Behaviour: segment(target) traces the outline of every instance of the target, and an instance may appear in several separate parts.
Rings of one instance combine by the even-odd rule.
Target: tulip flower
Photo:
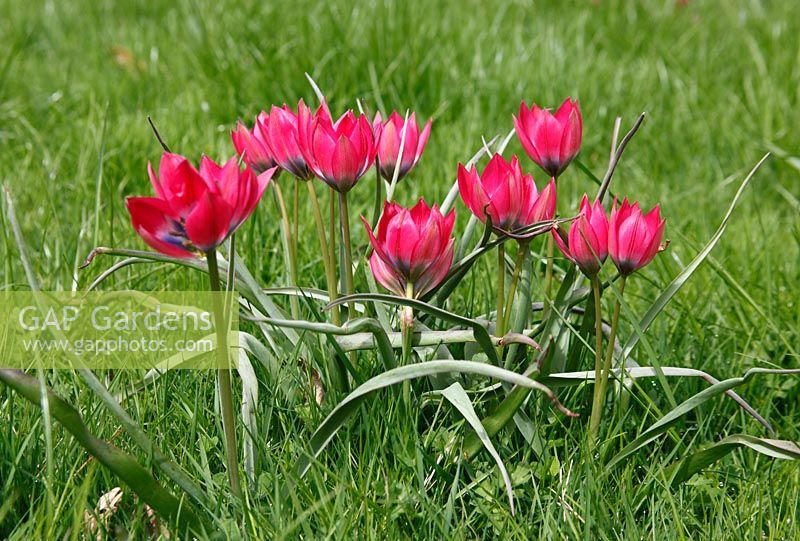
[[[608,250],[611,258],[621,274],[627,276],[646,265],[651,261],[659,250],[666,221],[660,218],[660,208],[658,204],[648,213],[643,215],[638,203],[629,204],[626,197],[618,209],[616,198],[609,219]]]
[[[379,112],[376,114],[373,127],[377,143],[377,158],[380,174],[388,181],[392,181],[396,167],[401,145],[403,149],[398,172],[398,180],[402,179],[415,167],[421,156],[429,137],[432,121],[428,120],[421,133],[415,118],[415,113],[411,113],[403,135],[405,119],[394,111],[384,123]]]
[[[238,155],[243,157],[244,162],[254,170],[256,174],[260,174],[276,165],[275,161],[269,148],[266,141],[265,132],[261,126],[268,120],[268,115],[263,111],[256,117],[256,121],[252,130],[248,130],[246,126],[238,121],[236,129],[231,131],[231,139]]]
[[[519,116],[514,118],[515,131],[526,153],[547,173],[553,177],[558,177],[562,173],[577,154],[580,148],[582,135],[582,121],[581,114],[576,101],[568,97],[554,114],[533,104],[529,110],[523,101],[520,106]]]
[[[285,103],[282,107],[271,106],[269,115],[260,115],[257,121],[261,132],[264,136],[264,141],[272,157],[279,166],[299,179],[310,180],[314,175],[305,160],[298,144],[298,116]],[[301,98],[298,104],[298,111],[305,110],[310,117],[310,111]]]
[[[579,215],[571,224],[565,240],[555,228],[552,232],[557,244],[566,257],[578,265],[584,274],[591,277],[597,274],[608,255],[608,221],[604,210],[600,201],[595,201],[594,206],[589,203],[588,197],[584,195],[581,202]]]
[[[198,172],[184,156],[165,152],[162,156],[157,177],[150,163],[147,170],[157,197],[128,197],[126,203],[133,227],[149,246],[167,255],[179,257],[193,257],[214,249],[239,227],[255,208],[277,168],[273,166],[257,176],[249,167],[241,171],[236,157],[232,157],[222,167],[204,155]]]
[[[445,277],[451,266],[454,253],[454,241],[451,237],[456,213],[452,211],[444,217],[435,204],[431,208],[421,199],[412,209],[406,209],[395,203],[385,202],[383,212],[377,226],[377,234],[374,234],[367,220],[361,216],[374,250],[370,260],[370,266],[376,280],[385,287],[400,296],[419,298],[437,286]]]
[[[372,128],[364,114],[357,117],[350,110],[334,122],[324,103],[312,116],[307,108],[299,108],[298,113],[298,141],[300,150],[311,171],[340,194],[348,192],[373,163],[376,155],[376,148]]]
[[[458,169],[458,184],[460,194],[465,204],[476,217],[485,222],[487,213],[491,218],[493,226],[500,231],[512,231],[538,222],[552,219],[555,213],[556,199],[556,187],[553,178],[539,193],[531,175],[523,175],[518,159],[514,155],[509,163],[499,154],[495,153],[480,176],[474,166],[468,170],[460,163]]]

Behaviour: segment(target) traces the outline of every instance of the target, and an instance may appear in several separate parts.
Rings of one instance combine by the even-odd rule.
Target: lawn
[[[627,310],[619,332],[623,342],[636,331],[633,325],[714,234],[742,180],[764,154],[772,153],[751,182],[719,243],[654,322],[632,356],[640,363],[700,369],[722,379],[741,376],[750,368],[799,368],[800,358],[800,18],[795,1],[554,1],[427,2],[411,1],[242,3],[196,0],[148,2],[0,0],[0,181],[9,188],[36,279],[44,290],[84,289],[116,259],[100,257],[86,269],[77,268],[94,246],[146,248],[131,228],[124,197],[150,193],[146,162],[157,163],[162,151],[146,120],[150,114],[169,147],[197,161],[202,153],[221,160],[234,155],[228,131],[272,104],[318,103],[305,72],[318,83],[334,112],[357,107],[357,98],[370,111],[412,110],[434,124],[422,161],[395,192],[399,203],[442,202],[456,177],[457,163],[466,161],[490,138],[508,134],[521,100],[555,107],[567,96],[578,98],[583,116],[582,166],[601,178],[607,167],[615,117],[621,117],[623,134],[644,110],[646,117],[618,166],[611,191],[635,196],[646,209],[660,202],[671,245],[626,288]],[[436,460],[469,429],[460,415],[425,387],[414,387],[415,403],[388,389],[370,397],[286,497],[281,490],[317,426],[345,394],[331,389],[319,407],[298,352],[288,350],[271,371],[258,365],[257,432],[252,439],[257,466],[244,503],[229,500],[221,425],[215,406],[215,374],[205,371],[173,371],[124,403],[154,444],[198,482],[213,503],[208,513],[235,538],[366,538],[800,539],[800,471],[795,460],[774,460],[747,449],[736,450],[676,487],[664,472],[676,460],[736,432],[800,442],[800,384],[797,376],[759,375],[737,390],[776,429],[774,437],[728,398],[718,396],[680,420],[668,437],[661,437],[613,468],[586,447],[584,424],[589,415],[591,388],[558,392],[562,402],[582,415],[569,420],[537,398],[524,406],[537,429],[530,444],[511,426],[493,438],[513,482],[517,513],[513,516],[494,462],[486,453],[471,461]],[[111,488],[123,486],[122,504],[110,523],[137,538],[147,536],[143,504],[57,423],[50,430],[41,410],[0,384],[0,538],[81,538],[85,513]],[[269,191],[236,238],[238,255],[265,288],[287,284],[276,200]],[[671,379],[667,390],[654,380],[643,385],[629,409],[610,418],[612,455],[672,407],[705,388],[702,382]],[[91,433],[132,453],[170,487],[82,379],[67,371],[47,373],[46,382],[81,413]],[[204,290],[207,278],[200,273],[163,264],[127,267],[102,284],[104,289]],[[473,317],[493,310],[494,257],[486,257],[471,270],[450,301],[449,309]],[[302,286],[326,287],[309,202],[301,197],[298,256]],[[0,287],[24,291],[29,285],[3,201]],[[573,164],[559,181],[558,211],[566,217],[595,186],[585,171]],[[363,257],[369,240],[354,216],[372,216],[374,179],[370,173],[351,192],[354,250]],[[140,370],[97,375],[114,393],[142,377]],[[505,154],[516,153],[539,183],[544,179],[513,138]],[[372,355],[361,355],[359,369],[369,378],[384,369]],[[456,231],[464,231],[469,213],[458,200]],[[533,287],[541,299],[543,265],[536,266]],[[475,401],[479,415],[491,411],[492,401]],[[367,287],[361,272],[355,289]]]

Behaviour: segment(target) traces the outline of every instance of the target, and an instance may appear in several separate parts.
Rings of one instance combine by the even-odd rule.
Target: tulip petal
[[[134,229],[150,247],[166,255],[183,258],[196,256],[193,252],[185,246],[185,238],[181,236],[180,225],[170,215],[171,209],[168,203],[158,198],[148,197],[127,197],[126,206],[130,215],[132,225]]]
[[[222,243],[230,231],[230,227],[233,215],[233,209],[220,197],[206,192],[186,220],[185,226],[187,237],[198,250],[206,252]]]

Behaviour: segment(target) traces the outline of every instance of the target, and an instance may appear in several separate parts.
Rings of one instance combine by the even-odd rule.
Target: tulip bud
[[[301,180],[310,180],[314,175],[305,160],[298,144],[299,133],[298,126],[298,116],[285,104],[280,108],[272,105],[269,115],[259,115],[258,123],[272,157],[279,166]],[[311,114],[307,107],[301,99],[298,104],[298,111],[304,110]]]
[[[244,162],[254,170],[256,174],[260,174],[276,165],[265,139],[265,135],[262,129],[261,125],[267,118],[266,113],[261,112],[258,116],[252,130],[248,130],[241,122],[237,122],[236,130],[231,131],[231,139],[238,155],[243,157]]]
[[[553,177],[557,177],[562,173],[577,154],[580,148],[582,135],[582,118],[577,102],[568,97],[554,114],[533,104],[529,110],[523,101],[520,106],[519,116],[514,118],[515,131],[525,151],[533,161],[539,165],[546,173]]]
[[[395,203],[385,202],[383,214],[379,220],[375,235],[366,219],[361,216],[374,250],[370,260],[370,267],[377,281],[386,288],[400,296],[406,296],[410,290],[414,298],[422,297],[438,285],[445,277],[451,266],[454,252],[454,241],[451,236],[456,214],[452,210],[447,216],[443,216],[435,204],[431,209],[421,198],[417,205],[410,209],[406,209]]]
[[[387,120],[383,123],[380,113],[376,114],[373,127],[377,143],[377,161],[380,173],[384,179],[391,182],[396,168],[401,145],[403,149],[398,172],[398,181],[406,176],[419,161],[430,134],[431,120],[428,120],[421,133],[416,121],[415,113],[411,113],[407,123],[397,112],[393,112]]]
[[[551,180],[539,194],[531,175],[523,175],[517,156],[512,156],[511,163],[507,162],[500,154],[494,154],[483,172],[480,176],[474,166],[469,170],[459,163],[458,172],[458,184],[460,194],[465,204],[476,217],[485,223],[487,212],[495,228],[501,231],[512,231],[542,221],[550,220],[555,216],[556,192],[555,181]]]
[[[665,220],[660,218],[660,206],[656,205],[649,213],[643,215],[637,202],[630,205],[626,197],[618,210],[616,198],[613,205],[609,224],[608,247],[610,256],[622,275],[629,275],[649,263],[660,249],[665,224]]]
[[[608,221],[600,201],[595,201],[594,205],[590,205],[588,198],[585,194],[581,202],[579,215],[572,223],[565,238],[554,229],[553,234],[555,241],[565,256],[579,266],[582,272],[590,277],[596,275],[599,271],[608,254]]]
[[[204,155],[199,172],[182,156],[165,152],[162,156],[158,177],[148,163],[148,171],[157,197],[128,197],[126,203],[133,227],[149,246],[167,255],[179,257],[193,257],[209,251],[219,245],[242,224],[255,208],[277,168],[273,167],[256,176],[250,168],[241,171],[236,157],[232,157],[222,167]]]

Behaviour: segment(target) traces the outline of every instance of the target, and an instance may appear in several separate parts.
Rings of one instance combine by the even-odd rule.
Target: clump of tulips
[[[367,381],[341,401],[311,438],[309,455],[318,456],[346,417],[344,406],[379,388],[428,375],[428,384],[462,411],[469,398],[453,372],[498,378],[505,383],[498,399],[489,396],[491,413],[481,421],[486,433],[470,432],[461,446],[468,460],[485,447],[497,456],[487,439],[509,424],[534,390],[543,393],[562,414],[577,418],[546,384],[573,385],[592,381],[593,397],[586,431],[588,448],[599,446],[610,378],[624,379],[631,348],[619,348],[617,338],[624,291],[629,277],[647,265],[666,246],[659,204],[645,213],[638,203],[618,196],[605,200],[616,164],[643,117],[615,148],[609,167],[594,198],[585,193],[576,209],[557,197],[565,174],[581,149],[583,123],[577,101],[567,98],[555,111],[522,102],[512,124],[519,143],[539,171],[529,172],[525,158],[504,157],[504,145],[490,149],[498,137],[484,144],[474,158],[454,167],[455,184],[442,204],[429,204],[424,197],[408,209],[394,199],[395,190],[411,184],[431,133],[431,120],[420,129],[415,113],[368,116],[348,110],[335,119],[322,95],[315,112],[301,100],[295,110],[284,104],[258,114],[251,129],[239,122],[230,134],[236,154],[221,165],[203,156],[198,170],[185,157],[164,151],[157,174],[148,167],[155,195],[126,200],[133,227],[148,246],[176,260],[190,258],[208,271],[212,290],[223,288],[217,260],[227,263],[226,289],[237,288],[244,299],[240,311],[265,334],[272,356],[288,357],[290,351],[304,351],[322,373],[321,384],[334,393],[347,393],[353,381]],[[274,193],[285,252],[290,316],[268,298],[241,261],[234,262],[234,234],[255,210],[267,187]],[[328,294],[314,293],[327,304],[306,319],[297,297],[312,299],[298,272],[297,256],[299,209],[307,200],[311,206]],[[451,296],[479,259],[493,251],[497,254],[496,270],[477,279],[496,290],[495,310],[471,319]],[[232,492],[240,493],[230,370],[223,364],[219,370],[220,400]],[[364,187],[362,179],[372,170],[375,176],[373,216],[360,216],[365,229],[351,230],[349,194]],[[457,234],[455,202],[459,195],[468,212],[466,225]],[[760,422],[769,424],[727,387],[725,391]],[[230,355],[222,330],[218,329],[220,362]],[[610,318],[604,318],[603,298],[613,291]],[[324,353],[316,358],[310,345],[315,333],[328,336],[313,346]],[[298,461],[297,473],[302,476],[312,463],[305,456]],[[646,368],[629,377],[651,377],[662,372]],[[579,363],[590,354],[595,360],[584,372]],[[382,360],[383,372],[370,359]],[[485,154],[489,158],[484,166],[477,164]],[[427,346],[436,346],[433,359]]]
[[[333,324],[341,325],[339,294],[352,297],[355,292],[348,195],[371,168],[375,169],[378,196],[384,181],[392,194],[395,183],[409,175],[420,161],[431,131],[430,119],[421,130],[415,117],[392,112],[385,121],[379,112],[371,123],[365,115],[347,111],[335,120],[324,100],[314,113],[301,99],[295,111],[286,105],[258,113],[251,129],[239,122],[230,135],[237,154],[221,166],[204,156],[197,171],[185,157],[164,152],[157,176],[150,166],[149,170],[156,197],[129,197],[127,203],[133,227],[149,246],[169,256],[207,259],[213,289],[219,289],[216,248],[232,236],[254,210],[270,181],[275,191],[285,239],[290,286],[300,286],[296,260],[297,224],[293,223],[282,190],[294,189],[294,217],[297,221],[298,184],[307,185],[324,265]],[[638,203],[614,202],[608,219],[601,195],[592,202],[584,195],[577,215],[557,220],[557,181],[580,151],[583,121],[577,102],[569,98],[553,113],[535,104],[529,108],[523,101],[513,123],[519,141],[528,156],[547,176],[538,185],[515,154],[509,160],[495,152],[481,171],[474,163],[457,166],[457,185],[462,201],[474,218],[494,233],[498,255],[496,308],[493,329],[497,360],[505,367],[519,366],[518,348],[505,347],[504,336],[525,334],[531,305],[532,272],[529,255],[533,238],[546,233],[547,256],[544,291],[549,296],[553,279],[553,242],[590,281],[594,294],[596,333],[594,398],[589,429],[590,443],[597,438],[609,374],[611,370],[620,304],[616,302],[605,356],[603,352],[601,296],[603,289],[599,274],[608,254],[618,269],[620,298],[627,277],[651,261],[660,248],[665,226],[658,207],[643,215]],[[410,209],[388,199],[375,223],[362,216],[371,254],[364,253],[376,282],[398,297],[411,300],[429,299],[452,273],[456,248],[453,233],[456,215],[452,208],[445,212],[422,199]],[[410,303],[398,315],[406,364],[413,355],[414,312]],[[225,425],[233,423],[228,370],[220,369]],[[507,269],[505,240],[516,240],[517,254],[508,291],[505,286]],[[320,179],[330,190],[330,209],[326,224],[314,179]],[[236,447],[234,429],[225,428],[230,455]],[[345,369],[340,364],[338,377],[344,389],[348,384]],[[295,178],[295,182],[275,180],[281,171]],[[292,317],[299,320],[299,306],[292,304]],[[337,236],[342,242],[338,259],[335,250]],[[351,301],[347,317],[356,315]]]

